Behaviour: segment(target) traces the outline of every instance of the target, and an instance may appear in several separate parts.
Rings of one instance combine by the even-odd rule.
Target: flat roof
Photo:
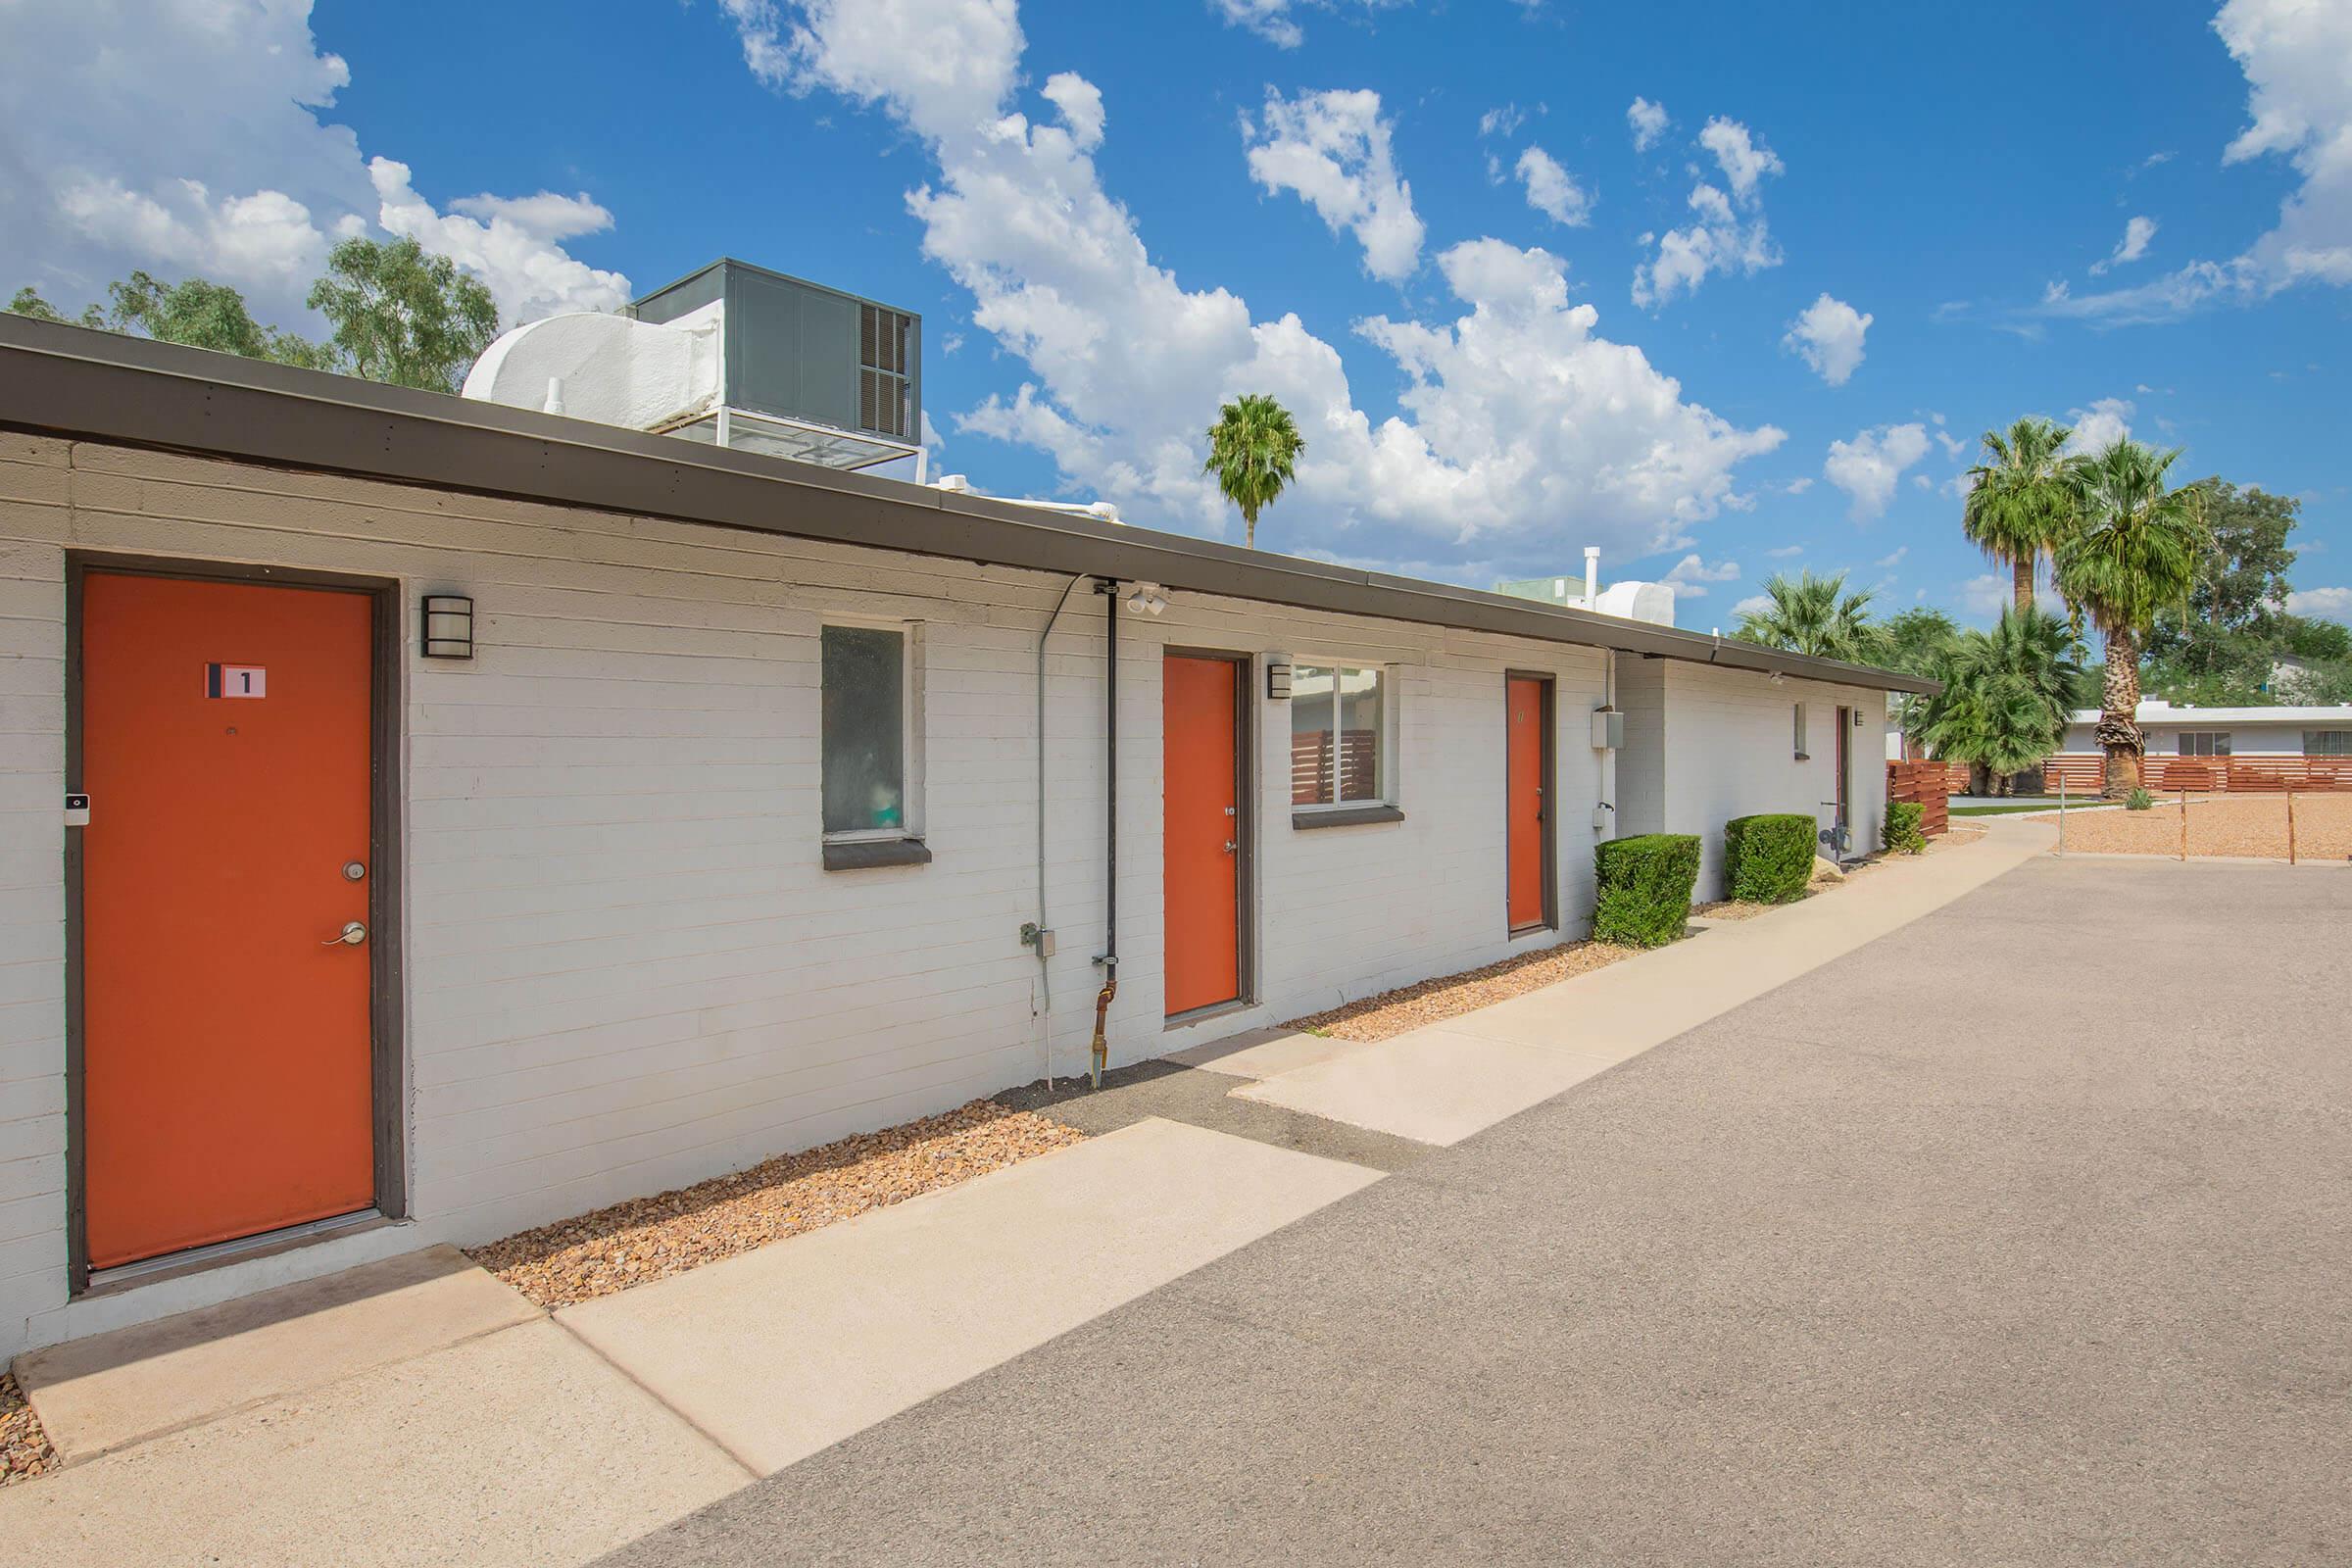
[[[1155,582],[1172,590],[1480,631],[1890,691],[1935,693],[1934,680],[1534,601],[1280,555],[575,419],[0,313],[0,427],[386,481],[1097,578]]]
[[[2216,724],[2278,723],[2283,724],[2330,723],[2352,727],[2352,705],[2321,706],[2226,707],[2149,706],[2143,703],[2134,715],[2138,724],[2208,726]],[[2073,712],[2069,723],[2077,725],[2095,724],[2102,716],[2100,710],[2083,710]]]

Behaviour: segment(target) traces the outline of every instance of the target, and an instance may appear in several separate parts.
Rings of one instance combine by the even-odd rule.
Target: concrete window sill
[[[849,870],[928,863],[933,856],[923,841],[916,839],[892,840],[828,842],[822,845],[822,867],[828,871]]]
[[[1404,813],[1396,807],[1383,804],[1326,810],[1293,811],[1292,823],[1295,830],[1302,830],[1398,822],[1404,820]]]

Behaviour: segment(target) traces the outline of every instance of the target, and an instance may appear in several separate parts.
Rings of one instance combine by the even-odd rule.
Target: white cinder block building
[[[1274,556],[624,430],[0,317],[0,1353],[141,1320],[435,1241],[473,1243],[1038,1078],[1087,1071],[1103,980],[1105,1059],[1112,1066],[1582,933],[1596,837],[1659,826],[1707,835],[1743,810],[1849,811],[1857,846],[1876,846],[1884,770],[1843,742],[1912,680],[1629,621]],[[1592,715],[1617,699],[1623,751],[1597,746]]]

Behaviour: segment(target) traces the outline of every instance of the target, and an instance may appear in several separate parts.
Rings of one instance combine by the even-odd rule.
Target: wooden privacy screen
[[[1949,815],[1947,780],[1949,764],[1938,761],[1887,762],[1887,797],[1890,802],[1912,802],[1923,806],[1922,822],[1923,832],[1929,836],[1942,835],[1948,829]]]
[[[2279,793],[2286,791],[2352,791],[2352,758],[2285,757],[2189,758],[2150,756],[2143,758],[2142,781],[2151,792]],[[2097,795],[2103,784],[2103,758],[2097,754],[2067,754],[2050,758],[2042,766],[2046,791],[2057,794],[2062,780],[2069,795]]]

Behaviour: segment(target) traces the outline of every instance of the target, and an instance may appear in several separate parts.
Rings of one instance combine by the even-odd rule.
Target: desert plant
[[[2143,811],[2151,809],[2155,805],[2154,796],[2142,786],[2132,790],[2126,799],[2125,803],[2127,810]]]
[[[1777,573],[1764,583],[1764,608],[1740,612],[1734,634],[1738,639],[1816,657],[1868,664],[1883,656],[1886,646],[1883,631],[1872,619],[1868,609],[1875,591],[1867,588],[1845,593],[1846,573],[1822,578],[1807,570],[1795,579]]]
[[[1687,927],[1691,897],[1701,858],[1700,840],[1694,835],[1648,834],[1602,842],[1595,847],[1596,904],[1593,931],[1594,941],[1640,947],[1657,947],[1681,938]]]
[[[2074,474],[2080,519],[2055,554],[2058,585],[2070,604],[2082,606],[2106,639],[2102,713],[2094,734],[2105,755],[2104,795],[2121,798],[2140,784],[2144,741],[2136,719],[2141,641],[2162,610],[2182,602],[2192,587],[2210,536],[2200,509],[2202,493],[2194,486],[2172,486],[2169,472],[2180,450],[2161,453],[2125,438],[2092,457]]]
[[[1812,816],[1800,814],[1755,814],[1730,820],[1725,828],[1728,897],[1743,903],[1778,904],[1802,899],[1811,877],[1816,850],[1817,822]]]
[[[1982,438],[1984,460],[1969,471],[1974,484],[1963,505],[1963,529],[1969,539],[2013,573],[2014,608],[2021,611],[2033,606],[2037,561],[2055,550],[2070,533],[2075,511],[2071,479],[2077,461],[2064,450],[2074,431],[2045,418],[2030,416],[2016,420],[2006,432],[1986,429]]]
[[[1296,476],[1296,465],[1306,444],[1288,411],[1271,396],[1247,395],[1221,406],[1219,419],[1208,431],[1209,454],[1202,470],[1214,476],[1221,492],[1241,510],[1246,525],[1246,544],[1253,550],[1255,523],[1262,508],[1272,503]]]
[[[1924,830],[1924,806],[1915,802],[1888,802],[1885,826],[1886,849],[1890,853],[1916,855],[1923,854],[1927,844]]]

